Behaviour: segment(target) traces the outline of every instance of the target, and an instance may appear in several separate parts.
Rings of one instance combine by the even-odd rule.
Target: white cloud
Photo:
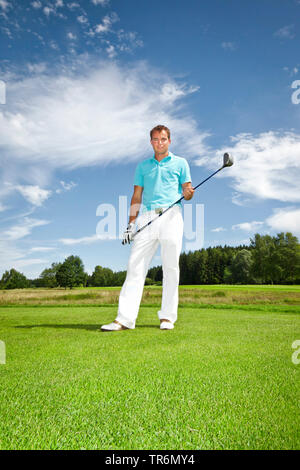
[[[50,3],[42,9],[44,13],[49,19],[50,15],[53,15],[63,19],[67,19],[67,17],[61,13],[57,11],[57,9],[63,7],[64,5],[62,0],[57,0],[55,4],[50,4]]]
[[[56,249],[53,247],[34,247],[29,250],[29,253],[38,252],[48,252],[53,251]]]
[[[217,227],[217,228],[210,230],[213,232],[222,232],[226,231],[226,229],[222,227]]]
[[[86,16],[82,15],[81,15],[77,17],[77,21],[82,24],[88,24],[88,18]]]
[[[72,181],[69,183],[63,182],[65,181],[60,181],[60,183],[63,188],[64,189],[57,189],[56,192],[58,194],[62,193],[64,191],[68,191],[72,189],[78,185],[76,184]]]
[[[12,4],[9,2],[5,0],[0,0],[0,5],[1,9],[5,12],[10,8],[12,8]]]
[[[38,64],[33,63],[29,63],[28,62],[27,67],[30,73],[32,73],[41,74],[45,72],[47,67],[46,63],[36,63]]]
[[[18,240],[23,238],[27,236],[31,233],[33,228],[40,226],[42,226],[50,223],[49,221],[45,220],[32,219],[25,217],[22,222],[17,225],[15,225],[2,232],[1,237],[2,240]]]
[[[155,71],[144,62],[130,68],[111,63],[96,62],[85,55],[74,65],[80,72],[76,74],[66,67],[57,71],[53,69],[53,75],[45,74],[17,79],[12,79],[10,83],[10,102],[0,113],[0,153],[7,163],[0,178],[0,189],[6,180],[15,186],[26,180],[29,186],[35,186],[22,191],[35,205],[49,197],[49,193],[38,188],[49,185],[54,170],[59,169],[67,170],[108,163],[108,154],[110,163],[136,161],[141,155],[150,151],[148,132],[156,123],[165,123],[171,129],[176,152],[192,157],[205,151],[204,141],[208,134],[199,130],[195,121],[183,109],[183,98],[197,89],[178,83],[168,77],[165,72]],[[165,86],[172,91],[167,99],[163,91]],[[134,139],[127,138],[134,132]]]
[[[13,38],[13,35],[10,29],[6,27],[1,27],[1,31],[5,34],[11,39]]]
[[[60,181],[60,182],[64,189],[65,190],[67,191],[77,186],[72,180],[70,183],[63,182],[65,181]]]
[[[163,85],[161,91],[161,99],[162,101],[170,104],[174,102],[179,98],[191,93],[198,91],[200,87],[190,87],[188,88],[183,85],[180,85],[173,82],[171,82]]]
[[[106,49],[106,51],[108,55],[109,58],[114,58],[116,56],[116,52],[115,48],[111,43]]]
[[[39,1],[33,1],[31,4],[34,9],[40,9],[42,7],[42,3]]]
[[[0,202],[0,212],[3,212],[7,210],[8,209],[10,208],[7,206],[6,206]]]
[[[259,135],[245,134],[240,134],[231,138],[233,145],[215,152],[216,157],[212,155],[208,157],[200,159],[197,163],[206,165],[213,168],[220,164],[224,152],[229,151],[235,159],[235,163],[231,168],[225,169],[220,173],[220,177],[231,177],[233,182],[232,185],[234,189],[238,194],[243,195],[251,196],[256,199],[272,199],[281,201],[300,202],[299,180],[300,182],[300,135],[293,132],[276,132],[270,131]],[[237,194],[235,193],[234,198],[237,199]]]
[[[241,230],[249,232],[255,231],[257,230],[264,225],[264,222],[258,221],[252,221],[254,222],[249,222],[237,224],[232,226],[232,229],[235,230]]]
[[[98,34],[103,34],[108,32],[111,31],[111,28],[113,24],[119,21],[119,19],[118,15],[114,12],[112,12],[104,17],[102,21],[103,22],[99,24],[94,27],[94,32]]]
[[[141,47],[143,47],[143,42],[142,40],[138,38],[138,36],[136,32],[127,32],[122,29],[121,29],[117,31],[117,37],[119,41],[118,48],[121,52],[129,52],[136,48]]]
[[[234,42],[223,42],[222,41],[221,46],[223,49],[232,51],[236,50],[237,47],[236,46]]]
[[[76,8],[80,8],[80,4],[76,2],[70,2],[72,3],[68,3],[67,6],[70,10],[72,10]]]
[[[52,39],[49,43],[50,48],[52,48],[54,50],[59,50],[59,47],[57,43],[53,40]]]
[[[51,14],[55,14],[55,9],[51,7],[50,7],[47,6],[43,8],[44,15],[45,14],[48,18],[50,15]]]
[[[294,32],[293,34],[294,27],[293,23],[292,25],[288,25],[281,28],[274,33],[275,36],[280,38],[281,39],[293,39],[295,36]]]
[[[71,32],[68,32],[67,34],[67,38],[71,40],[76,40],[77,38],[77,36]]]
[[[23,186],[25,185],[18,185],[13,188],[13,189],[17,190],[28,202],[35,206],[41,206],[45,200],[46,200],[50,197],[51,193],[51,191],[40,188],[39,186],[29,185]]]
[[[49,265],[50,261],[46,259],[36,258],[30,258],[31,253],[38,252],[46,252],[50,251],[50,248],[46,250],[45,247],[39,247],[28,249],[22,249],[17,246],[16,242],[20,242],[20,240],[16,239],[3,240],[3,236],[0,236],[0,257],[1,261],[0,270],[0,278],[4,272],[13,268],[19,271],[23,271],[23,268],[26,268],[26,277],[30,278],[34,278],[38,277],[42,270]],[[39,267],[34,269],[34,266],[39,266]],[[52,251],[55,248],[51,248]]]
[[[112,237],[108,235],[98,236],[100,235],[95,234],[95,235],[83,237],[77,239],[65,238],[58,240],[65,245],[87,244],[89,244],[97,242],[102,239],[108,240],[109,239],[115,239],[115,237]]]
[[[288,208],[274,209],[274,214],[266,219],[266,223],[274,230],[278,232],[291,232],[295,235],[300,235],[300,209],[286,207]]]
[[[268,230],[268,232],[291,232],[295,235],[300,236],[300,208],[290,207],[284,207],[286,208],[273,209],[273,213],[271,216],[267,217],[265,221],[255,221],[237,224],[232,226],[232,230],[242,230],[248,232],[255,232],[260,231],[264,226],[264,231]]]
[[[99,5],[104,6],[108,4],[109,2],[109,0],[92,0],[92,3],[95,5]]]

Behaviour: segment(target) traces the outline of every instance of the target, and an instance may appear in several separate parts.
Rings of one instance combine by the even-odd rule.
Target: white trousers
[[[160,243],[163,274],[163,287],[161,309],[158,313],[158,318],[170,320],[173,324],[177,320],[178,298],[179,270],[179,258],[182,246],[183,226],[183,221],[181,208],[179,205],[175,205],[136,236],[133,241],[127,269],[127,275],[119,297],[118,314],[116,320],[123,325],[131,329],[135,328],[135,324],[138,313],[143,291],[145,279],[148,271],[149,265]],[[138,222],[138,227],[141,227],[157,216],[156,211],[148,211],[139,217]]]

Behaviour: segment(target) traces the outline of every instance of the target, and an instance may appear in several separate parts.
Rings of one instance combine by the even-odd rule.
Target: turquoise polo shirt
[[[182,189],[181,184],[191,182],[191,177],[188,163],[185,158],[179,157],[169,152],[168,156],[163,159],[159,162],[153,157],[139,163],[135,172],[134,185],[140,186],[144,188],[143,193],[143,201],[142,212],[162,207],[166,207],[172,204],[182,196]]]

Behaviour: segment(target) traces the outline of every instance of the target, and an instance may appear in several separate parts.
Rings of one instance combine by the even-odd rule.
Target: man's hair
[[[170,139],[170,132],[169,128],[163,125],[158,125],[154,127],[150,132],[150,137],[152,141],[152,136],[153,132],[157,131],[160,132],[164,130],[166,131],[169,139]]]

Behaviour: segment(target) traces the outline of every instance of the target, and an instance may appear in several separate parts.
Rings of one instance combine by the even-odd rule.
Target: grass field
[[[101,333],[98,326],[115,318],[117,289],[78,289],[70,291],[28,290],[0,293],[0,339],[6,344],[6,364],[0,364],[0,449],[296,449],[300,449],[299,389],[300,367],[292,362],[292,343],[300,337],[300,286],[295,286],[181,286],[179,318],[174,331],[159,331],[157,315],[161,289],[150,287],[145,290],[136,329],[115,333]],[[97,297],[75,297],[93,294]]]

